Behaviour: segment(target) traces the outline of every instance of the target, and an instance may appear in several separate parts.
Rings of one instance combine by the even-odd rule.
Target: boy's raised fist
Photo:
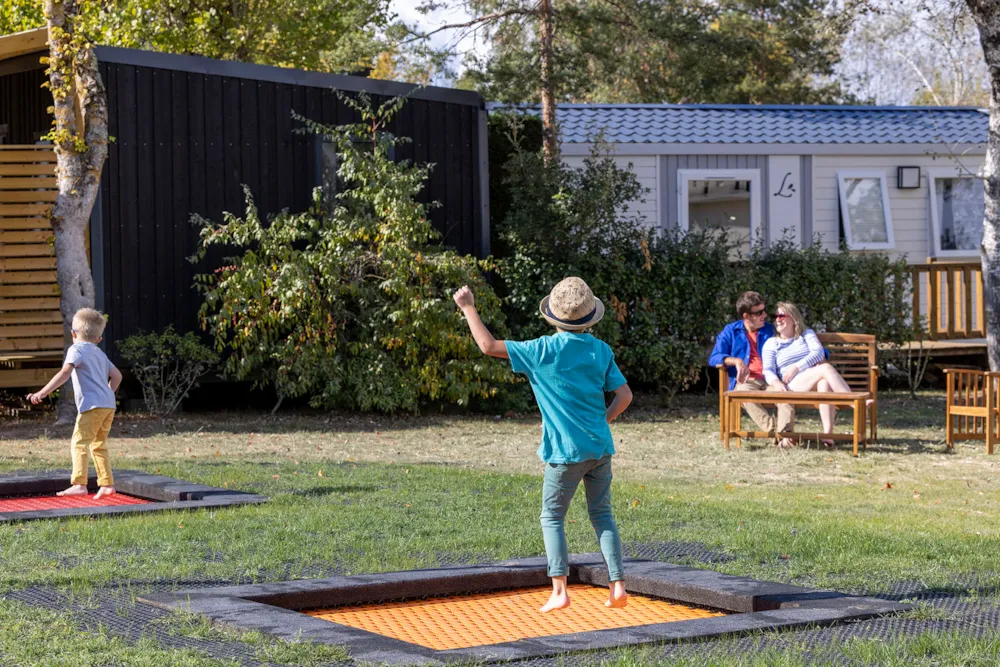
[[[468,286],[463,286],[453,294],[453,299],[459,308],[463,308],[469,306],[474,306],[474,297],[472,292]]]

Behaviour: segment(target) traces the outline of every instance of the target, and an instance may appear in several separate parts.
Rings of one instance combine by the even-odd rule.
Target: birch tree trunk
[[[48,75],[54,102],[54,121],[51,135],[57,159],[58,196],[52,209],[51,222],[54,231],[60,306],[66,337],[69,341],[73,315],[81,308],[95,306],[95,289],[86,248],[86,232],[97,194],[108,148],[106,91],[99,73],[96,56],[91,44],[75,30],[80,0],[46,0],[45,5],[50,53]],[[71,385],[66,383],[59,406],[57,424],[75,419],[75,408],[72,397]]]
[[[542,121],[543,154],[546,162],[551,161],[556,155],[558,151],[556,124],[555,101],[552,78],[552,71],[554,26],[551,0],[541,0],[539,7],[540,18],[539,23],[540,90]]]

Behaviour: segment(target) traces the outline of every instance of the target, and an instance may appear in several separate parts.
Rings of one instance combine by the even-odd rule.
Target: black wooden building
[[[243,183],[250,188],[262,213],[305,209],[323,174],[317,137],[292,131],[302,125],[292,118],[292,111],[328,125],[356,121],[354,112],[338,98],[337,90],[350,94],[367,90],[376,103],[397,95],[410,95],[390,130],[413,141],[398,146],[395,157],[434,165],[423,199],[441,203],[429,215],[446,242],[461,252],[483,256],[489,253],[486,126],[486,113],[482,98],[474,92],[433,87],[417,88],[401,83],[119,48],[97,47],[97,55],[108,95],[111,144],[90,229],[91,261],[97,289],[97,307],[110,314],[106,339],[116,342],[138,331],[157,331],[172,323],[180,332],[198,330],[196,314],[202,300],[192,287],[193,275],[203,269],[185,260],[195,251],[198,230],[188,222],[193,212],[218,221],[223,211],[243,212]],[[51,94],[40,86],[46,81],[39,51],[4,57],[0,48],[0,144],[33,144],[50,129]]]

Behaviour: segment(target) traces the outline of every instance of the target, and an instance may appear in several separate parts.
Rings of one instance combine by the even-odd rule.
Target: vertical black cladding
[[[101,61],[101,71],[108,89],[110,127],[115,138],[104,173],[102,204],[106,261],[104,265],[105,304],[110,314],[108,339],[115,342],[139,331],[159,331],[172,323],[179,332],[200,331],[198,312],[202,299],[193,288],[193,275],[220,266],[224,253],[214,252],[196,267],[186,260],[196,249],[198,229],[189,223],[192,213],[221,221],[224,210],[242,216],[245,207],[242,186],[249,185],[261,215],[306,208],[319,178],[315,164],[315,138],[293,131],[302,124],[292,119],[292,112],[332,125],[359,120],[356,113],[328,87],[302,84],[294,75],[285,80],[268,68],[226,69],[214,60],[204,67],[175,67],[177,56],[162,56],[162,67],[146,55],[132,63],[117,49],[115,62]],[[446,244],[466,253],[475,253],[480,236],[478,131],[479,105],[465,98],[455,102],[416,95],[407,100],[391,129],[411,140],[396,151],[396,158],[435,164],[421,200],[441,204],[428,212]],[[10,83],[0,76],[0,92]],[[389,98],[372,94],[376,104]],[[118,359],[114,344],[107,347]],[[263,71],[261,79],[248,75]],[[384,82],[371,82],[373,90]]]
[[[51,117],[47,110],[52,104],[52,99],[47,89],[41,87],[47,80],[43,66],[37,62],[38,56],[25,56],[18,59],[18,66],[12,66],[8,72],[0,72],[0,131],[0,144],[32,144],[49,131],[51,126]]]

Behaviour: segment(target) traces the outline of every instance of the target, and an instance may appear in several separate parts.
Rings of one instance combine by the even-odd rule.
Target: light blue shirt
[[[617,366],[611,347],[589,334],[558,332],[556,334],[522,342],[506,341],[506,347],[513,371],[527,376],[542,415],[543,428],[542,441],[538,451],[539,458],[546,463],[566,464],[599,459],[615,453],[611,431],[606,419],[605,392],[614,391],[627,382]]]
[[[74,394],[78,412],[82,413],[98,408],[116,408],[115,395],[109,385],[110,370],[115,367],[102,350],[95,344],[81,341],[73,344],[67,352],[64,364],[69,364],[73,366],[72,379]]]
[[[783,339],[777,336],[773,336],[764,343],[762,351],[762,364],[766,382],[770,384],[780,379],[789,368],[794,365],[801,371],[824,362],[826,358],[825,351],[814,331],[807,328],[802,335],[791,339]]]

